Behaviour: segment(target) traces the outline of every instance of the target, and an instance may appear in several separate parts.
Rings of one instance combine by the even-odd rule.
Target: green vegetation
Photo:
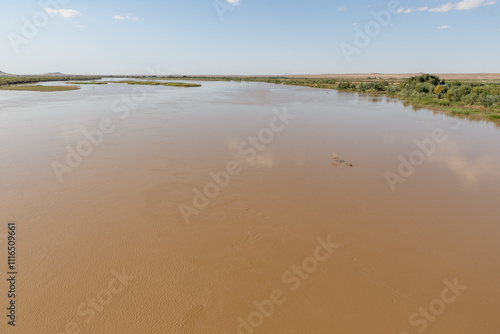
[[[10,85],[25,84],[32,84],[41,82],[60,81],[88,80],[98,80],[103,78],[99,76],[67,76],[63,75],[53,76],[15,76],[0,76],[0,86]]]
[[[136,81],[130,80],[132,81],[111,81],[108,83],[124,83],[132,85],[145,85],[164,86],[185,87],[201,87],[201,85],[199,84],[190,83],[176,82],[169,82],[165,83],[153,81]]]
[[[77,86],[54,86],[32,85],[7,85],[5,86],[0,87],[0,90],[26,91],[48,92],[65,91],[77,90],[81,88]]]
[[[228,81],[239,80],[239,77],[217,76],[177,76],[179,75],[173,76],[127,76],[116,75],[107,77],[114,78],[124,78],[128,79],[129,78],[149,80],[182,80],[203,81]]]
[[[384,93],[394,97],[402,99],[417,106],[421,106],[444,111],[454,114],[468,116],[472,118],[485,118],[497,121],[500,117],[500,83],[496,82],[468,81],[453,81],[447,82],[434,75],[425,74],[423,75],[410,78],[398,83],[382,82],[375,82],[368,85],[358,84],[352,89],[356,91]]]
[[[99,81],[76,81],[74,82],[66,82],[66,84],[81,85],[87,84],[96,85],[107,84],[107,82]]]

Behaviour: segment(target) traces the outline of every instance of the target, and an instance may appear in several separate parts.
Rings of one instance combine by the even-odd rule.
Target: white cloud
[[[487,2],[484,0],[464,0],[455,5],[457,10],[467,10],[476,8],[480,6],[489,5],[491,5],[495,3],[497,1],[491,1]]]
[[[82,29],[85,28],[85,25],[77,25],[77,29],[78,28]]]
[[[417,9],[409,8],[405,10],[404,8],[399,8],[397,12],[400,13],[404,13],[408,14],[414,12],[426,11],[429,8],[427,7],[423,7],[419,8],[415,8]]]
[[[471,184],[476,184],[483,181],[486,179],[499,176],[499,169],[495,167],[498,166],[499,162],[498,156],[492,155],[487,155],[479,156],[475,159],[471,159],[463,154],[463,145],[450,137],[446,143],[439,144],[439,153],[429,155],[429,160],[432,162],[446,167],[461,180],[466,181]]]
[[[457,4],[448,3],[438,7],[429,9],[430,12],[443,13],[448,12],[453,9],[456,5]]]
[[[451,27],[447,25],[442,25],[444,26],[439,26],[438,29],[448,29]]]
[[[347,10],[346,7],[340,7],[339,6],[338,11],[346,11]]]
[[[45,12],[52,15],[58,15],[61,17],[66,18],[70,18],[82,15],[81,13],[75,10],[71,9],[61,9],[45,8]]]
[[[420,7],[422,8],[418,8],[414,11],[425,11],[429,8],[427,7]]]
[[[233,6],[240,5],[240,0],[226,0],[228,4],[233,5]]]
[[[129,14],[130,15],[121,16],[123,15],[116,15],[115,14],[114,19],[119,20],[129,20],[138,21],[139,19]]]
[[[432,8],[424,7],[413,9],[414,8],[403,9],[405,8],[400,8],[396,11],[400,14],[404,13],[407,14],[415,12],[429,11],[435,13],[446,13],[452,10],[469,10],[477,8],[481,6],[485,6],[494,5],[498,0],[463,0],[455,4],[450,2],[437,7]]]
[[[435,12],[447,12],[453,9],[458,10],[468,10],[477,8],[481,6],[486,6],[495,4],[498,0],[492,0],[488,1],[484,0],[463,0],[463,1],[453,4],[454,3],[450,3],[443,5],[443,6],[431,9],[428,11]]]

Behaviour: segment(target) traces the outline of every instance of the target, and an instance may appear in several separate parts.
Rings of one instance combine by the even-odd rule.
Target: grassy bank
[[[167,82],[167,83],[152,81],[135,81],[132,80],[128,81],[111,81],[107,83],[123,83],[133,85],[145,85],[162,86],[183,87],[201,87],[201,85],[199,84],[190,83],[176,82]]]
[[[0,76],[0,87],[9,85],[30,84],[38,83],[42,82],[61,81],[71,81],[94,80],[98,80],[103,77],[97,76],[77,76],[73,75],[67,76],[63,75],[41,76],[21,76],[23,75],[17,76]]]
[[[65,91],[69,91],[81,89],[77,86],[54,86],[32,85],[6,85],[0,87],[0,90],[24,91],[50,92]]]
[[[100,85],[107,84],[107,82],[99,81],[76,81],[72,82],[66,82],[66,84],[79,85]]]

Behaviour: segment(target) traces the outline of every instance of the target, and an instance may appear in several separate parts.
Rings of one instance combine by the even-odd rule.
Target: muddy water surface
[[[149,87],[114,84],[82,87],[79,91],[47,93],[0,91],[0,224],[1,263],[6,263],[6,222],[17,221],[18,264],[17,327],[8,326],[5,315],[0,326],[2,333],[414,333],[498,333],[500,326],[500,248],[498,241],[500,230],[500,130],[495,124],[448,118],[424,109],[418,111],[395,100],[333,91],[258,83],[202,82],[202,88]],[[0,301],[2,309],[8,305],[5,280]],[[347,164],[331,159],[333,152]]]

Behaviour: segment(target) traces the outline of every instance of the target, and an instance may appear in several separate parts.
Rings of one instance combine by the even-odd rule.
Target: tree
[[[446,85],[439,85],[435,87],[434,92],[436,94],[445,94],[447,92],[448,88]]]

